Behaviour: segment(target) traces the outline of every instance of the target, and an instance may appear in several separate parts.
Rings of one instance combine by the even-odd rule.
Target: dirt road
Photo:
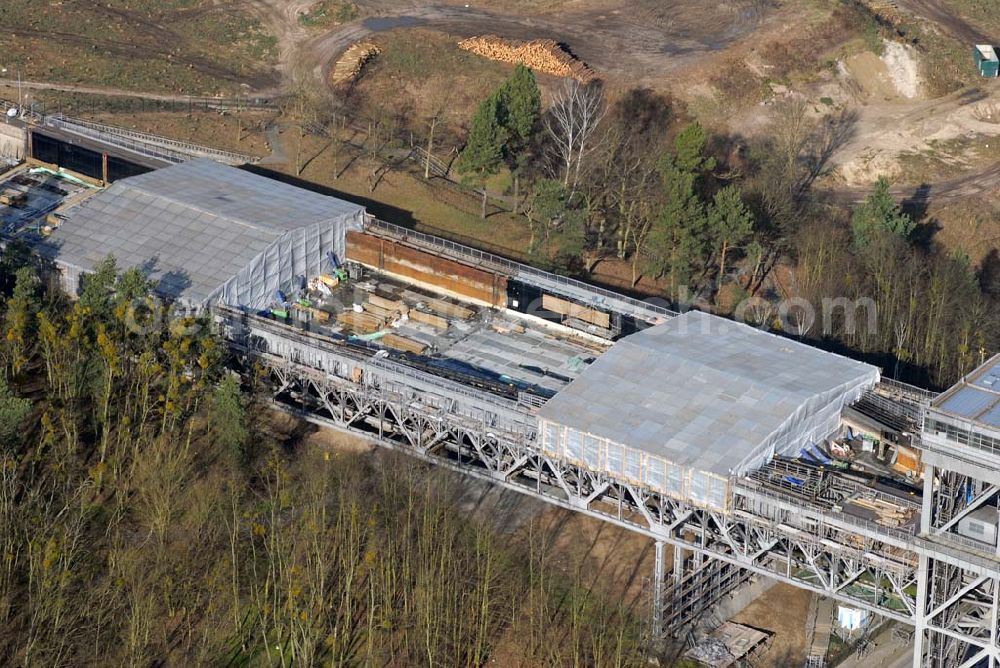
[[[996,163],[985,169],[958,177],[929,184],[907,184],[894,186],[891,191],[897,199],[909,205],[925,205],[931,201],[944,202],[960,200],[984,194],[1000,194],[1000,163]],[[819,191],[818,196],[821,201],[838,205],[854,205],[864,200],[872,191],[872,187],[834,189]]]
[[[286,87],[301,77],[302,71],[310,71],[323,86],[328,85],[330,71],[337,57],[352,44],[373,34],[401,28],[430,27],[443,30],[461,37],[490,33],[516,39],[550,38],[560,41],[572,52],[606,76],[618,76],[636,83],[657,79],[706,52],[721,49],[754,31],[771,10],[770,4],[759,0],[723,0],[708,13],[698,0],[667,0],[663,2],[641,2],[629,9],[614,8],[615,3],[592,3],[584,9],[562,9],[558,15],[532,14],[507,14],[474,6],[450,5],[419,6],[382,2],[359,2],[362,11],[376,14],[339,27],[325,34],[304,39],[305,31],[299,23],[298,14],[306,3],[277,0],[248,0],[249,5],[279,40],[279,60]]]
[[[958,39],[968,43],[970,47],[975,44],[990,44],[995,43],[982,32],[969,24],[963,19],[953,13],[947,8],[941,6],[940,0],[897,0],[900,8],[922,18],[926,19]]]
[[[246,104],[246,97],[235,98],[209,98],[187,95],[144,92],[121,88],[32,81],[20,81],[13,79],[0,79],[0,86],[14,89],[19,87],[24,90],[47,90],[110,97],[126,97],[165,102],[188,102],[194,100],[215,100],[219,103],[231,103],[234,107],[237,103]],[[273,94],[277,94],[276,90],[264,90],[247,97],[269,102]]]

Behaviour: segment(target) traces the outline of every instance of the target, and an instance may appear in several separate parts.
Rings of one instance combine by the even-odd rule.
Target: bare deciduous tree
[[[573,79],[557,94],[544,122],[544,126],[552,142],[552,149],[564,185],[572,198],[579,184],[581,169],[584,160],[599,144],[595,139],[595,134],[606,111],[601,87],[597,84],[584,85]]]

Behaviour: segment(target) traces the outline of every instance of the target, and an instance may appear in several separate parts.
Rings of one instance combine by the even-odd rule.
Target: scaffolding
[[[956,534],[953,529],[964,514],[996,497],[1000,488],[930,466],[925,476],[919,525],[893,526],[841,511],[837,501],[862,490],[903,504],[917,505],[821,468],[778,457],[758,471],[732,479],[728,511],[699,507],[631,481],[625,481],[549,455],[540,447],[536,405],[486,392],[372,355],[372,349],[348,345],[226,306],[218,306],[215,312],[238,365],[260,364],[270,374],[274,404],[315,423],[359,434],[381,445],[640,533],[656,542],[656,564],[652,582],[651,624],[657,637],[681,637],[724,596],[756,573],[914,627],[918,666],[971,666],[984,658],[996,666],[1000,652],[998,619],[1000,567],[996,552]],[[908,425],[919,424],[928,401],[918,393],[890,387],[892,398],[881,385],[874,390],[885,413],[901,416]],[[673,579],[668,581],[665,566],[668,546],[680,555]]]

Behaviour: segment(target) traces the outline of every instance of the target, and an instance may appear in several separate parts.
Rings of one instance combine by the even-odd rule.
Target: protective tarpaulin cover
[[[790,454],[837,431],[843,406],[856,401],[879,380],[878,368],[718,317],[692,311],[621,340],[539,410],[543,449],[548,453],[700,505],[725,507],[729,477],[756,469],[776,454]],[[578,443],[596,440],[603,445],[596,456],[578,457]]]
[[[326,254],[330,250],[343,259],[345,230],[361,228],[365,208],[208,160],[199,159],[124,179],[69,210],[65,220],[40,249],[60,266],[68,277],[91,271],[106,255],[114,254],[120,268],[140,267],[152,278],[159,281],[161,293],[189,307],[200,308],[221,299],[233,305],[261,308],[279,285],[286,285],[297,275],[311,275],[327,269]]]

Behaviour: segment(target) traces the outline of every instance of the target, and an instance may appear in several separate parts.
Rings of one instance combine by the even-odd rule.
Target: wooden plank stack
[[[384,297],[374,293],[373,293],[368,296],[368,302],[374,305],[400,314],[401,315],[407,313],[409,308],[405,302],[401,300],[396,300]]]
[[[434,298],[426,298],[423,301],[427,308],[436,313],[448,318],[452,318],[462,320],[468,320],[476,313],[471,309],[462,306],[445,300]]]
[[[604,329],[610,329],[610,314],[590,308],[548,294],[542,294],[542,307],[547,310],[564,315],[568,318],[573,318]]]
[[[576,79],[583,83],[588,83],[598,78],[596,73],[584,63],[571,55],[558,43],[552,40],[540,40],[526,41],[505,39],[495,35],[487,35],[468,38],[458,42],[458,47],[491,60],[513,64],[522,64],[536,71],[556,76]]]
[[[417,354],[422,354],[426,351],[428,346],[421,342],[398,335],[389,333],[382,337],[378,342],[386,347],[405,352]]]
[[[392,322],[400,317],[399,311],[383,307],[375,304],[369,301],[363,305],[364,312],[374,316],[384,323]]]
[[[383,321],[369,313],[358,313],[354,311],[344,311],[338,314],[337,319],[338,323],[349,328],[357,333],[366,334],[373,333],[381,329],[384,324]]]
[[[896,527],[901,526],[911,519],[912,515],[912,510],[877,498],[864,498],[862,497],[851,500],[854,504],[872,511],[877,514],[879,522],[887,526]]]
[[[428,325],[442,331],[446,330],[448,327],[448,322],[446,319],[434,314],[416,310],[411,310],[409,313],[409,318],[415,322],[416,322]]]

